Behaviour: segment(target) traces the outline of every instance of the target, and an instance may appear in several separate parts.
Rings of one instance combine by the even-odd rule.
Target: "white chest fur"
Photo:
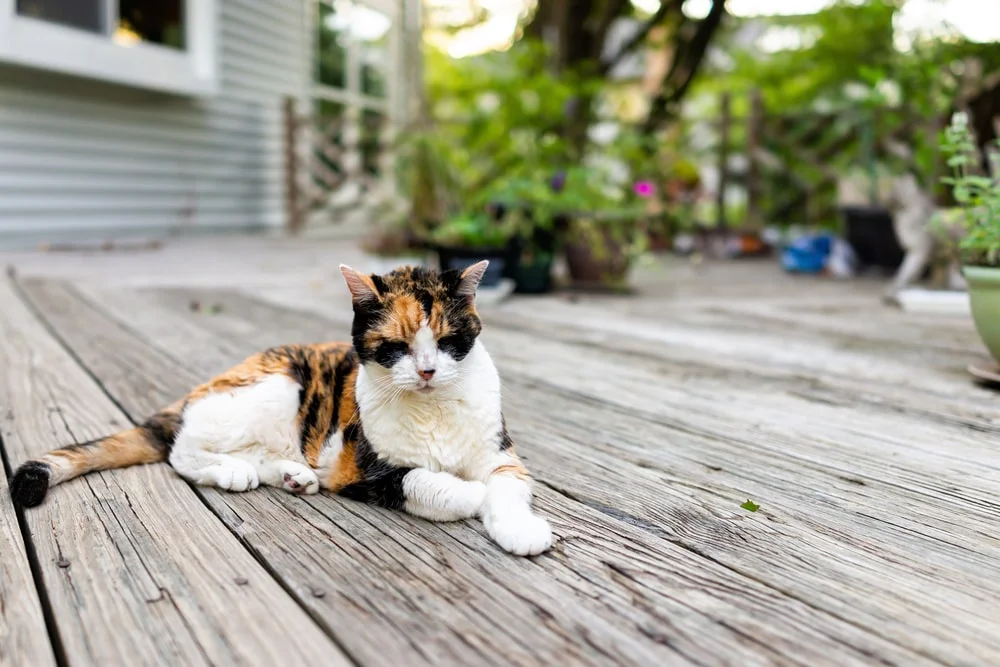
[[[364,368],[359,370],[356,391],[365,435],[379,456],[396,465],[427,468],[434,471],[446,471],[465,478],[479,477],[479,469],[496,455],[501,427],[501,400],[499,376],[483,345],[477,342],[473,349],[463,361],[460,377],[453,383],[426,394],[408,392],[396,398],[387,400],[384,392],[376,389],[381,381]]]

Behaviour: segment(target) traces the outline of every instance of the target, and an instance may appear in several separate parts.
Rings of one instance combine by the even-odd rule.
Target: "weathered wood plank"
[[[204,488],[202,496],[254,553],[282,578],[287,588],[335,633],[344,646],[363,664],[504,664],[531,665],[565,659],[570,664],[599,664],[611,654],[624,664],[655,664],[675,651],[648,638],[637,638],[618,625],[632,613],[621,600],[609,603],[613,611],[586,614],[586,622],[575,616],[563,590],[536,573],[530,585],[513,577],[510,592],[498,588],[487,564],[500,562],[533,574],[532,565],[499,553],[480,535],[477,551],[460,550],[452,539],[443,543],[439,526],[406,518],[399,528],[385,523],[399,517],[364,506],[356,511],[351,502],[329,497],[298,498],[270,488],[247,494],[227,494]],[[172,348],[169,355],[153,348],[60,285],[30,284],[25,287],[48,321],[64,331],[63,337],[106,388],[135,419],[156,409],[203,378],[187,366],[182,349]],[[705,650],[709,656],[739,655],[741,639],[733,632],[730,644]],[[152,334],[169,326],[170,320],[161,320]],[[519,588],[536,592],[532,599],[525,599]],[[399,530],[421,530],[417,539]],[[128,327],[141,327],[141,321],[129,321]],[[476,535],[467,525],[458,529]],[[713,623],[702,616],[699,623]]]
[[[762,642],[769,632],[773,637],[765,641],[775,647],[785,647],[790,643],[797,646],[800,641],[807,641],[813,646],[822,641],[810,633],[814,631],[823,633],[834,639],[837,655],[836,660],[840,662],[850,662],[856,659],[849,656],[854,649],[848,647],[864,647],[865,652],[873,650],[877,653],[899,651],[882,640],[869,635],[831,616],[816,616],[813,610],[800,618],[796,631],[789,631],[785,624],[792,621],[786,614],[785,605],[792,604],[796,606],[801,602],[786,599],[785,595],[773,589],[759,589],[752,584],[749,591],[743,588],[749,580],[730,571],[716,570],[717,566],[709,561],[694,558],[695,565],[686,565],[694,549],[685,548],[679,557],[674,551],[673,545],[668,542],[665,548],[659,538],[651,540],[649,535],[635,529],[636,534],[629,537],[630,548],[637,549],[636,544],[658,545],[659,549],[666,548],[672,553],[669,557],[686,576],[692,576],[691,571],[699,572],[699,577],[710,577],[716,571],[724,580],[731,581],[736,577],[734,585],[741,590],[741,600],[748,595],[755,600],[745,611],[765,619],[769,629],[765,631],[755,626],[752,631]],[[241,354],[247,353],[260,345],[278,342],[274,337],[283,334],[278,327],[283,328],[286,339],[293,331],[311,339],[314,334],[329,335],[330,326],[327,322],[310,320],[304,316],[279,310],[232,295],[216,294],[211,298],[220,300],[223,304],[223,312],[232,314],[242,312],[242,306],[247,306],[248,318],[265,323],[254,331],[255,343],[246,346]],[[550,497],[558,510],[552,511],[566,513],[568,517],[565,527],[557,525],[557,533],[567,536],[569,545],[576,546],[580,537],[580,526],[594,522],[599,524],[608,523],[601,529],[606,533],[617,534],[622,530],[619,520],[609,520],[607,515],[594,510],[584,510],[574,503],[567,503],[565,498],[543,493],[547,508]],[[604,549],[604,553],[618,553],[616,557],[602,567],[597,568],[605,577],[608,567],[614,572],[615,587],[630,586],[628,576],[622,577],[620,569],[641,577],[650,574],[644,560],[638,568],[623,556],[620,560],[617,544],[612,538],[611,543],[602,547],[595,546],[596,550]],[[227,336],[225,332],[233,327],[233,323],[211,316],[203,317],[193,315],[186,311],[178,310],[177,316],[188,318],[189,322],[212,328],[218,327],[221,336]],[[567,564],[567,576],[559,579],[569,586],[587,567],[587,559],[573,550],[571,562]],[[721,616],[720,622],[735,623],[745,631],[751,630],[740,621],[733,621],[730,615],[734,612],[719,609],[720,601],[707,592],[711,602],[706,598],[702,601],[711,611],[712,617]],[[544,445],[539,442],[529,442],[525,456],[532,466],[545,460],[539,452]],[[665,633],[662,637],[674,640],[682,639],[685,635],[674,636],[669,626],[659,627],[665,622],[661,618],[646,630]],[[132,308],[115,309],[118,315],[128,318],[129,326],[142,325]],[[385,520],[403,521],[406,533],[411,533],[421,525],[411,526],[408,520],[390,514]],[[636,496],[635,502],[647,502],[658,494],[655,488]],[[176,294],[171,297],[175,306],[180,306],[193,296]],[[810,664],[821,664],[824,659],[824,653],[809,654]],[[66,301],[51,305],[52,312],[61,312],[70,306]],[[163,329],[162,324],[157,328],[151,327],[142,333],[155,339],[158,329]],[[467,530],[451,527],[444,527],[447,532],[457,531],[459,536],[469,535]],[[724,535],[733,530],[725,526],[730,521],[717,521]],[[543,480],[551,474],[545,465],[539,468]],[[501,579],[506,582],[517,583],[517,579],[511,579],[509,574],[504,572]],[[736,662],[747,663],[747,649],[743,649],[743,653]],[[772,601],[764,608],[757,607],[760,598]],[[919,661],[915,654],[909,654],[903,661],[908,662]],[[531,581],[523,584],[537,590],[539,582]],[[149,322],[164,321],[162,316],[147,318]],[[107,304],[114,297],[105,294],[101,302]],[[616,595],[635,596],[635,591],[625,593],[616,591]],[[716,641],[718,630],[710,630],[709,635]],[[597,574],[588,576],[589,581],[600,581]],[[789,655],[799,655],[802,660],[806,659],[806,654],[793,652]],[[124,344],[120,341],[114,344],[116,349],[121,350]],[[150,294],[146,293],[142,297],[148,304]],[[271,336],[267,342],[260,340],[260,336]],[[208,298],[204,293],[199,292],[196,298]],[[590,536],[598,542],[609,539]],[[689,596],[684,596],[685,605],[690,605]],[[657,574],[656,578],[670,578],[665,574]],[[396,540],[395,530],[390,530],[389,534]],[[433,541],[435,536],[432,531],[427,539]],[[659,554],[651,559],[657,560],[665,557]],[[670,597],[665,593],[658,590],[657,595]],[[661,606],[666,603],[659,599],[656,604]],[[588,599],[593,597],[593,591],[587,593]],[[723,641],[718,650],[728,645]],[[736,604],[734,600],[727,600],[727,604]],[[619,517],[628,518],[624,511]],[[264,556],[269,562],[273,562],[271,557]],[[709,589],[715,591],[713,586],[705,585]],[[489,550],[488,545],[483,545],[483,549]],[[692,635],[691,640],[697,639],[697,635]],[[368,510],[359,510],[363,515]],[[240,340],[238,335],[233,342]],[[826,652],[826,659],[831,655]],[[237,501],[246,497],[240,496]],[[675,584],[681,586],[680,581]]]
[[[0,556],[3,560],[0,569],[0,667],[18,667],[22,665],[44,667],[57,664],[46,626],[39,595],[32,577],[31,567],[22,537],[18,520],[9,493],[6,473],[0,476]],[[7,414],[11,407],[0,398],[0,411]],[[8,417],[0,421],[0,435],[5,435]]]
[[[812,443],[817,458],[804,458],[796,452],[803,440],[788,440],[775,449],[739,433],[739,423],[727,438],[711,437],[713,424],[697,423],[697,431],[677,431],[657,422],[656,400],[649,401],[646,412],[609,411],[598,404],[601,372],[613,376],[615,368],[602,368],[587,382],[563,386],[573,403],[548,386],[542,390],[508,377],[506,396],[520,441],[545,443],[530,450],[532,463],[550,484],[591,502],[639,518],[699,552],[838,614],[848,607],[854,621],[946,661],[960,655],[974,661],[998,659],[1000,646],[990,632],[998,586],[992,574],[1000,543],[988,532],[994,511],[973,504],[956,508],[940,480],[940,464],[925,477],[903,471],[901,481],[909,487],[883,481],[901,476],[884,467],[905,448],[891,451],[860,472],[831,445]],[[544,360],[558,359],[564,367],[576,366],[584,351],[568,349],[561,355],[537,343],[519,336],[514,344],[491,347],[505,369],[517,360],[526,365],[542,365],[542,373],[559,376],[559,370]],[[213,294],[232,311],[245,309],[254,317],[318,336],[327,332],[324,321],[308,321],[287,312],[270,313],[245,298]],[[741,490],[767,504],[765,515],[778,522],[764,533],[731,531]],[[628,386],[622,406],[633,402],[659,383],[651,374]],[[685,392],[725,395],[724,387],[693,387],[689,380]],[[256,333],[260,345],[275,343],[274,334]],[[978,463],[959,470],[959,480],[976,473]],[[677,509],[678,501],[692,495],[700,502]],[[831,466],[822,451],[831,446],[838,466]],[[683,397],[674,397],[673,406],[684,412]],[[769,419],[737,408],[734,413],[751,415],[754,420]],[[923,553],[923,562],[913,563],[912,553]],[[665,488],[675,490],[673,498],[663,498]],[[672,376],[656,367],[659,379]],[[614,443],[592,440],[616,436]],[[596,389],[589,397],[580,385]],[[715,414],[711,421],[725,420],[726,415]],[[507,337],[491,331],[491,340]],[[760,571],[760,560],[768,562],[766,571]],[[942,619],[941,608],[954,611]],[[730,511],[718,504],[721,495]],[[720,478],[735,486],[723,488]],[[178,293],[167,300],[181,301]]]
[[[779,330],[759,331],[752,313],[730,319],[705,321],[705,315],[660,313],[659,317],[607,316],[598,307],[550,303],[536,313],[522,305],[505,307],[493,318],[495,322],[515,324],[540,318],[555,339],[559,339],[561,327],[571,327],[587,334],[592,341],[629,338],[671,348],[671,352],[705,364],[730,366],[734,369],[760,370],[766,374],[780,372],[822,379],[864,380],[876,386],[948,396],[937,388],[941,381],[953,383],[954,398],[985,406],[987,395],[973,384],[953,382],[959,377],[965,377],[964,367],[980,354],[978,346],[970,346],[966,353],[920,348],[856,338],[836,340],[803,333],[790,322]]]
[[[287,660],[291,646],[302,660],[350,664],[334,644],[209,511],[187,485],[162,464],[94,475],[62,486],[39,508],[24,512],[62,648],[70,664],[162,664],[166,665],[273,664]],[[127,420],[20,300],[6,280],[0,286],[0,368],[5,369],[0,383],[4,445],[12,467],[55,446],[83,441],[121,428]]]

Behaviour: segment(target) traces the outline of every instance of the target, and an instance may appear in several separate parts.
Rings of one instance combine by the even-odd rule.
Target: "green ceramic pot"
[[[965,266],[962,270],[968,284],[972,314],[976,328],[984,343],[994,358],[1000,362],[1000,268],[973,266]]]

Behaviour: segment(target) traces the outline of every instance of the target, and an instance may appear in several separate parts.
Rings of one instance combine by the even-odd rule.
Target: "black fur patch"
[[[508,432],[506,425],[505,418],[501,416],[502,424],[500,438],[500,450],[505,451],[513,447],[513,441]]]
[[[299,406],[305,405],[307,400],[307,394],[312,384],[312,369],[306,358],[301,353],[289,355],[292,374],[300,384],[299,397]]]
[[[468,354],[474,345],[476,340],[476,336],[468,332],[458,332],[442,337],[438,342],[439,349],[450,356],[456,361],[462,361]]]
[[[382,277],[376,274],[371,274],[370,277],[376,290],[380,296],[386,294],[388,287]]]
[[[434,302],[434,298],[431,293],[425,290],[419,290],[415,293],[417,298],[421,304],[423,310],[426,317],[430,318]]]
[[[345,442],[359,442],[361,439],[361,427],[356,423],[351,422],[344,427],[342,437]]]
[[[30,508],[40,505],[46,496],[51,478],[51,469],[48,463],[29,461],[19,467],[11,480],[10,491],[14,503],[23,507]]]
[[[391,368],[403,358],[409,352],[409,344],[399,341],[383,341],[377,347],[374,354],[374,361],[385,368]]]
[[[362,361],[366,362],[375,361],[375,350],[366,346],[364,339],[365,334],[371,329],[378,325],[384,315],[384,311],[380,306],[354,303],[354,318],[352,324],[352,340],[353,346]]]
[[[142,426],[145,430],[150,440],[165,456],[169,455],[176,436],[182,425],[182,418],[181,414],[170,412],[160,412],[148,419]]]
[[[364,476],[363,480],[347,486],[339,491],[339,495],[355,500],[395,510],[403,509],[406,500],[403,489],[403,479],[413,468],[395,466],[379,458],[362,434],[355,446],[355,459]]]
[[[322,407],[323,397],[319,392],[315,392],[310,398],[305,416],[302,423],[300,439],[301,445],[301,451],[305,451],[307,443],[311,441],[314,431],[321,426],[318,424],[319,418],[319,411]]]
[[[333,387],[333,414],[331,422],[331,430],[334,432],[340,428],[339,419],[340,409],[345,383],[347,378],[358,363],[358,357],[355,351],[351,350],[340,361],[336,369]]]

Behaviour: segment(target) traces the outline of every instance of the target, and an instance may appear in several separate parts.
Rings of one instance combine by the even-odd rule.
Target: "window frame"
[[[95,79],[127,86],[169,93],[196,96],[210,96],[218,91],[217,54],[217,0],[184,0],[185,46],[184,50],[143,42],[127,45],[116,43],[109,34],[100,34],[16,14],[16,0],[0,0],[0,63],[10,64]],[[109,0],[109,5],[117,9],[117,0]]]

